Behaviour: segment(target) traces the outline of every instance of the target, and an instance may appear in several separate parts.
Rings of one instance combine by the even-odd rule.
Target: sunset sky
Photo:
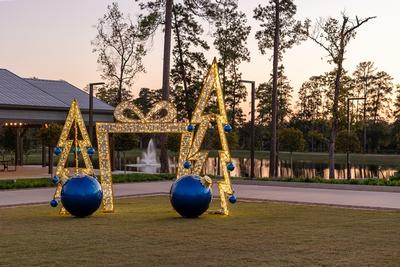
[[[106,6],[114,1],[106,0],[0,0],[0,68],[6,68],[23,77],[36,77],[46,79],[63,79],[83,89],[87,83],[101,81],[97,63],[97,55],[92,53],[91,40],[97,35],[94,26],[106,10]],[[339,18],[341,11],[345,10],[348,15],[362,17],[377,16],[378,18],[362,26],[359,30],[356,39],[349,45],[344,67],[352,73],[356,65],[362,61],[373,61],[379,70],[384,70],[394,77],[395,83],[400,83],[400,73],[399,50],[400,36],[398,26],[399,1],[389,0],[378,1],[374,0],[297,0],[298,19],[309,18],[313,21],[320,17],[333,16]],[[326,53],[313,42],[307,41],[287,52],[284,56],[284,64],[289,78],[296,92],[303,81],[313,75],[317,75],[334,68],[326,62]],[[258,4],[268,2],[259,0],[240,0],[239,5],[241,10],[245,12],[252,29],[248,42],[248,47],[251,53],[251,62],[241,64],[244,79],[255,80],[257,84],[266,81],[272,68],[272,62],[269,61],[270,55],[260,55],[254,35],[259,23],[252,18],[253,10]],[[147,73],[138,75],[132,90],[136,96],[140,87],[160,88],[162,75],[162,32],[158,32],[144,60]],[[140,12],[133,0],[119,0],[118,2],[122,11],[134,17]],[[209,61],[217,55],[215,50],[210,50],[206,55]],[[207,23],[203,25],[212,46],[212,40],[209,35],[211,29]]]

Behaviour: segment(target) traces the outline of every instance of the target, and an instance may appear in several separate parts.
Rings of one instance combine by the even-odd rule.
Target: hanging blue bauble
[[[230,133],[232,130],[232,126],[229,124],[225,124],[224,126],[224,130],[226,133]]]
[[[67,182],[63,185],[61,193],[61,201],[65,209],[72,215],[79,217],[85,217],[90,215],[96,211],[99,207],[101,203],[103,195],[101,186],[98,181],[94,178],[90,176],[78,176],[70,178]]]
[[[189,169],[193,166],[192,165],[190,161],[185,161],[183,165],[183,166],[185,169]]]
[[[235,165],[231,162],[227,164],[227,170],[229,171],[233,171],[235,169]]]
[[[170,200],[173,207],[181,216],[189,218],[194,218],[199,216],[205,212],[208,208],[212,198],[212,192],[210,187],[203,184],[201,178],[201,177],[193,175],[186,175],[177,179],[173,184],[170,191]]]
[[[52,178],[52,182],[55,186],[60,180],[58,176],[53,176]]]
[[[91,156],[95,153],[95,149],[93,147],[89,147],[87,150],[87,153]]]
[[[77,151],[78,155],[81,151],[80,147],[73,147],[72,151],[74,152],[72,153],[76,153]]]
[[[54,148],[54,154],[58,156],[59,155],[62,153],[62,148],[61,147],[58,147]]]
[[[50,202],[51,207],[57,207],[58,205],[58,201],[54,199],[53,198]]]
[[[229,198],[229,202],[233,204],[236,203],[237,199],[238,198],[234,195],[231,195]]]
[[[194,125],[190,124],[186,127],[187,131],[192,132],[194,131],[195,127]]]

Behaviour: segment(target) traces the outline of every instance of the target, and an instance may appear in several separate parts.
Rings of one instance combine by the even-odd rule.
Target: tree
[[[39,134],[45,145],[49,146],[49,173],[51,174],[53,170],[54,156],[54,155],[53,151],[57,144],[62,131],[62,126],[58,124],[52,124],[45,124],[45,126],[40,129]]]
[[[322,118],[323,116],[323,94],[324,80],[324,76],[320,75],[321,76],[314,76],[310,77],[308,81],[304,82],[299,90],[298,94],[299,96],[298,105],[300,108],[298,114],[299,117],[304,120],[311,121]]]
[[[336,151],[344,153],[348,151],[351,152],[360,152],[360,143],[359,139],[357,135],[354,131],[350,131],[350,133],[346,130],[342,130],[338,132],[336,143],[337,141],[336,147]]]
[[[244,121],[244,115],[240,104],[246,100],[246,87],[240,82],[241,76],[239,69],[241,62],[250,60],[250,53],[246,46],[251,27],[247,25],[247,20],[245,14],[238,10],[238,0],[220,0],[215,7],[215,16],[212,18],[215,26],[215,32],[213,33],[214,41],[214,45],[220,55],[219,66],[222,78],[222,86],[224,91],[225,103],[227,106],[227,111],[230,122],[233,128],[237,125],[242,125]]]
[[[376,17],[370,17],[360,20],[356,17],[355,21],[351,21],[349,17],[343,13],[341,22],[337,19],[330,17],[324,20],[320,19],[316,24],[312,32],[308,31],[309,38],[323,48],[329,55],[328,63],[334,63],[336,67],[335,84],[333,96],[332,115],[332,124],[329,142],[329,178],[333,179],[335,178],[334,165],[334,158],[336,137],[338,125],[338,107],[341,85],[341,80],[343,73],[343,62],[346,49],[351,39],[355,38],[356,31],[361,25]],[[311,22],[307,21],[308,30]]]
[[[394,104],[394,108],[395,108],[393,113],[393,117],[398,121],[400,120],[400,85],[399,83],[396,87],[396,98]]]
[[[290,153],[290,161],[291,167],[292,173],[291,171],[291,176],[293,176],[293,152],[296,151],[302,151],[304,148],[305,141],[303,137],[303,133],[299,130],[294,128],[285,128],[280,130],[279,136],[280,148],[283,150],[289,151]]]
[[[147,37],[148,33],[145,29],[133,24],[129,17],[125,17],[123,13],[120,11],[117,3],[113,3],[108,5],[106,14],[98,21],[97,27],[97,34],[95,38],[92,42],[94,52],[98,53],[98,58],[97,62],[100,64],[102,72],[102,78],[108,81],[109,94],[116,93],[116,97],[111,97],[113,103],[115,98],[118,104],[123,100],[124,86],[129,88],[132,84],[134,79],[137,74],[144,71],[144,67],[142,63],[142,58],[146,53],[143,42]]]
[[[170,95],[170,78],[169,80],[170,72],[171,46],[172,18],[173,0],[156,0],[152,1],[144,1],[139,4],[141,9],[150,12],[146,15],[141,15],[139,18],[139,24],[149,33],[154,33],[160,24],[164,24],[164,41],[162,83],[162,100],[169,101]],[[161,134],[160,139],[160,172],[167,173],[169,172],[168,154],[167,147],[167,134]],[[164,14],[164,21],[163,18],[163,12]]]
[[[273,48],[273,68],[272,91],[272,100],[271,125],[272,131],[270,161],[270,177],[275,177],[277,174],[277,134],[278,90],[278,62],[280,58],[282,58],[284,52],[295,44],[297,44],[302,40],[304,40],[304,29],[302,23],[294,19],[297,10],[296,6],[292,0],[270,0],[268,5],[264,6],[259,5],[254,11],[254,19],[261,21],[260,25],[262,29],[256,32],[256,38],[258,41],[258,46],[262,54],[265,54],[267,50]]]
[[[123,157],[122,161],[125,163],[125,159],[126,157],[125,152],[134,148],[138,146],[139,142],[138,136],[130,133],[120,133],[114,135],[114,143],[115,149],[117,152],[117,160],[119,169],[121,170],[122,168],[120,153],[121,151],[123,155]]]
[[[203,76],[208,64],[203,52],[209,49],[207,42],[202,38],[203,30],[202,26],[196,19],[194,15],[183,4],[174,4],[173,9],[173,16],[174,46],[172,51],[173,59],[173,66],[171,70],[171,80],[173,85],[173,89],[171,93],[172,99],[178,111],[178,115],[179,119],[190,118],[195,107],[196,101],[201,89],[202,81]]]
[[[277,115],[279,124],[283,124],[285,120],[287,120],[289,115],[291,114],[291,109],[290,104],[292,96],[293,89],[289,82],[290,82],[287,77],[284,73],[284,68],[282,64],[279,68],[278,77],[279,77],[278,82],[279,93],[278,98],[279,109]],[[272,120],[272,104],[270,100],[272,95],[272,77],[268,83],[263,83],[259,85],[256,91],[256,96],[259,100],[257,106],[257,110],[258,114],[257,119],[258,123],[265,125],[270,124]]]
[[[384,120],[391,117],[391,110],[390,106],[391,102],[391,94],[394,88],[393,79],[390,75],[383,71],[379,71],[376,75],[373,86],[369,87],[367,95],[368,96],[367,103],[367,114],[368,112],[374,124],[381,120]]]
[[[375,77],[375,72],[376,70],[372,62],[368,61],[369,62],[361,62],[356,68],[353,74],[357,95],[359,97],[363,96],[364,98],[362,113],[363,127],[363,153],[367,153],[367,127],[366,123],[367,119],[366,109],[368,96],[367,98],[369,85]],[[356,113],[359,121],[361,117],[357,104],[357,109]]]
[[[107,86],[103,86],[97,91],[96,96],[98,98],[110,105],[114,107],[116,107],[120,102],[125,101],[129,101],[133,98],[131,92],[124,88],[122,88],[120,97],[119,94],[119,89],[116,87],[111,86],[111,87]]]

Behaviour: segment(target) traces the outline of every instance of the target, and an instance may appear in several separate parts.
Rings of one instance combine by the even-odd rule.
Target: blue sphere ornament
[[[224,126],[224,130],[226,133],[230,133],[232,130],[232,126],[229,124],[225,124]]]
[[[58,183],[60,180],[58,176],[53,176],[52,178],[52,182],[54,185]]]
[[[185,169],[189,169],[193,166],[192,165],[190,161],[185,161],[183,165],[183,166]]]
[[[54,148],[54,154],[58,156],[59,155],[62,153],[62,148],[61,147],[58,147]]]
[[[70,178],[63,186],[61,192],[61,201],[65,209],[72,215],[79,217],[85,217],[90,215],[94,213],[99,207],[102,201],[103,195],[101,186],[98,181],[94,178],[90,176],[78,176]]]
[[[192,132],[194,131],[195,127],[194,125],[190,124],[186,127],[187,131]]]
[[[231,195],[229,198],[229,202],[233,204],[236,203],[237,199],[238,198],[234,195]]]
[[[73,147],[72,151],[74,152],[72,153],[76,153],[77,151],[78,155],[81,151],[80,147]]]
[[[87,153],[91,156],[95,153],[95,149],[93,147],[89,147],[87,150]]]
[[[50,202],[51,207],[57,207],[58,205],[58,201],[54,199],[53,198]]]
[[[229,171],[233,171],[235,169],[235,165],[231,162],[227,164],[227,170]]]
[[[201,177],[193,175],[185,175],[176,180],[173,184],[170,191],[170,201],[174,209],[182,216],[188,218],[194,218],[198,217],[206,211],[209,207],[212,197],[212,192],[210,187],[203,184],[201,178]]]

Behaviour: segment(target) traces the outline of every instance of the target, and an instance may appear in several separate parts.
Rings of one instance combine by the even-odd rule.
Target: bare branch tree
[[[334,167],[334,160],[335,146],[338,124],[338,104],[341,87],[341,80],[343,72],[343,66],[344,56],[346,52],[346,48],[351,39],[355,38],[356,30],[365,23],[377,17],[374,16],[363,19],[355,18],[355,21],[351,21],[346,14],[342,13],[342,20],[341,22],[337,19],[330,17],[324,20],[321,19],[315,23],[314,29],[310,34],[310,20],[307,21],[307,29],[308,37],[324,49],[328,54],[330,58],[327,62],[336,64],[336,72],[333,103],[332,110],[332,123],[329,141],[329,178],[335,178]]]

